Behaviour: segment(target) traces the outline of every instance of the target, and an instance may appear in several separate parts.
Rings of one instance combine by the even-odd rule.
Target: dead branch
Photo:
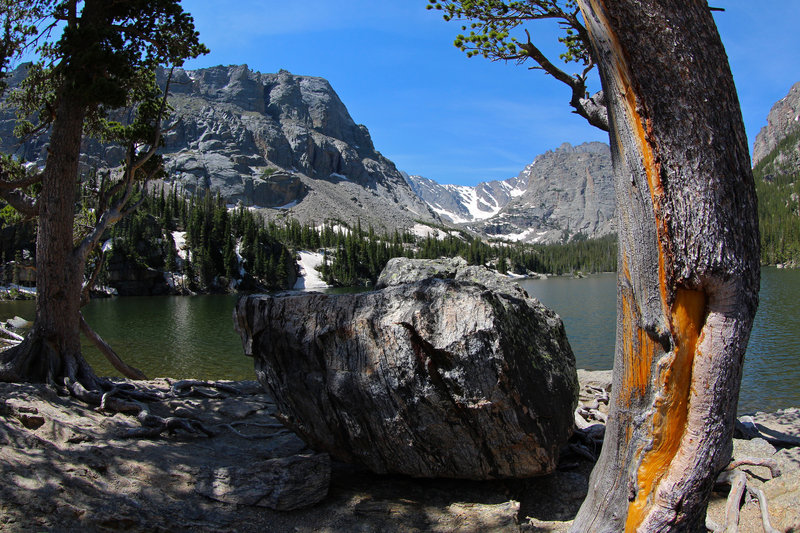
[[[755,497],[759,503],[759,507],[762,519],[762,525],[765,533],[780,533],[777,529],[773,528],[770,522],[769,517],[767,501],[766,497],[761,489],[748,484],[747,489],[751,496]]]
[[[144,380],[148,379],[142,371],[126,364],[116,353],[89,325],[80,312],[80,327],[81,331],[88,339],[92,341],[95,345],[112,365],[117,370],[123,374],[123,376],[132,379]]]
[[[738,459],[731,462],[724,471],[730,471],[741,466],[757,466],[769,468],[772,478],[779,477],[781,473],[780,467],[775,459],[763,458],[746,457],[744,458]]]
[[[81,307],[82,307],[88,304],[90,300],[90,292],[94,286],[103,266],[105,259],[105,254],[101,252],[99,258],[95,263],[93,270],[89,278],[84,283],[81,290]]]
[[[20,342],[24,340],[24,337],[18,334],[11,331],[5,327],[1,325],[0,326],[0,332],[4,333],[4,334],[9,336],[13,340]]]
[[[764,530],[768,533],[779,533],[770,525],[767,500],[762,490],[749,482],[746,473],[736,468],[748,465],[769,468],[773,478],[782,475],[775,459],[747,458],[734,460],[721,472],[716,481],[717,485],[731,485],[730,491],[726,504],[724,528],[706,517],[706,528],[715,533],[734,533],[738,531],[741,500],[746,491],[751,497],[758,499]]]
[[[799,445],[796,440],[782,438],[777,436],[772,436],[764,433],[758,428],[751,416],[743,416],[735,421],[735,433],[741,438],[749,440],[757,438],[763,439],[774,446],[781,447],[795,447]]]
[[[747,484],[747,479],[745,474],[740,471],[730,471],[731,489],[726,503],[725,518],[725,531],[729,533],[734,533],[738,531],[738,527],[741,501],[743,495]]]

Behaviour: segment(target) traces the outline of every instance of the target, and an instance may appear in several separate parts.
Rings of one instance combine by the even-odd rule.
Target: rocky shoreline
[[[550,475],[526,479],[498,481],[431,480],[395,475],[378,475],[343,463],[331,462],[330,483],[326,496],[317,504],[290,511],[273,510],[280,499],[280,476],[262,474],[270,461],[314,454],[300,439],[277,422],[274,402],[256,382],[228,382],[223,389],[197,387],[197,394],[155,403],[152,412],[194,418],[216,434],[212,437],[181,432],[152,439],[125,437],[139,422],[122,414],[108,415],[41,385],[0,383],[0,531],[298,531],[566,531],[586,493],[594,452],[590,439],[573,439],[563,451],[557,471]],[[735,456],[776,459],[783,474],[772,480],[768,468],[746,467],[751,481],[761,487],[768,499],[772,524],[781,532],[800,527],[800,447],[776,448],[762,438],[735,441]],[[598,438],[602,433],[603,394],[610,386],[610,372],[579,371],[582,411]],[[800,440],[800,408],[772,414],[759,413],[746,420],[768,437]],[[743,505],[740,531],[762,531],[757,501]],[[727,494],[715,493],[708,515],[720,523]],[[134,383],[138,387],[167,391],[176,381],[163,379]],[[235,483],[222,483],[220,479],[230,480],[235,468]]]

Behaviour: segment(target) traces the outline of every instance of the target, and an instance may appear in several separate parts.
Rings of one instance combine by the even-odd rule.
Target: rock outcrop
[[[605,143],[593,142],[575,146],[565,143],[558,148],[538,156],[515,177],[500,181],[483,182],[474,187],[455,185],[443,185],[419,176],[405,176],[413,190],[441,217],[479,234],[492,238],[539,243],[559,241],[566,235],[571,236],[578,234],[593,238],[614,233],[615,199],[612,165],[609,148]]]
[[[784,146],[777,155],[777,163],[792,165],[796,168],[800,165],[800,142],[796,138],[800,131],[800,82],[796,82],[786,96],[774,104],[767,117],[767,124],[759,131],[754,142],[752,158],[754,166],[775,151],[790,135],[795,134],[794,146]]]
[[[496,291],[476,282],[435,277],[392,285],[377,291],[347,295],[293,294],[241,298],[233,315],[247,354],[254,357],[257,377],[275,399],[284,423],[316,450],[329,452],[334,459],[361,464],[378,473],[392,472],[421,477],[447,477],[480,479],[526,477],[548,473],[555,468],[559,449],[572,432],[577,395],[575,363],[560,318],[520,290]],[[455,277],[470,277],[469,271],[455,264]],[[426,270],[416,263],[415,269],[422,274]]]
[[[228,203],[262,208],[267,216],[291,215],[301,221],[320,224],[328,218],[355,224],[358,219],[379,229],[411,228],[418,221],[434,223],[440,220],[413,192],[393,163],[376,150],[366,127],[354,122],[345,106],[327,80],[316,77],[294,75],[286,71],[270,74],[255,73],[244,64],[193,70],[175,69],[170,87],[173,115],[169,121],[174,126],[164,135],[165,181],[179,186],[189,193],[204,190],[219,191]],[[0,150],[43,165],[48,139],[47,133],[21,145],[13,135],[15,120],[13,109],[0,110]],[[117,167],[125,156],[119,146],[108,147],[88,138],[83,144],[83,171]],[[25,66],[13,71],[8,84],[13,87],[23,79]],[[159,71],[159,83],[166,84],[165,71]]]
[[[614,220],[616,207],[612,166],[609,148],[603,143],[594,142],[573,146],[565,142],[557,149],[538,156],[524,171],[528,175],[526,191],[508,202],[496,215],[479,223],[466,225],[470,229],[491,236],[526,242],[542,243],[558,241],[564,237],[579,234],[589,237],[598,237],[617,231]]]
[[[327,454],[297,454],[294,455],[237,465],[218,467],[200,477],[195,489],[198,493],[215,500],[230,504],[255,506],[284,511],[294,510],[313,505],[323,500],[328,494],[331,473],[330,460]]]

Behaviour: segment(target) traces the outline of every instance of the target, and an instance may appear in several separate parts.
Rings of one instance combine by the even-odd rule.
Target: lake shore
[[[153,413],[195,418],[217,434],[213,437],[180,432],[155,439],[123,438],[126,431],[139,426],[135,419],[121,414],[107,415],[41,385],[0,384],[0,531],[95,531],[114,530],[141,531],[513,531],[566,531],[586,493],[593,462],[586,457],[565,453],[556,472],[536,479],[492,481],[428,480],[377,474],[333,461],[329,493],[320,503],[301,509],[283,512],[236,502],[236,497],[208,490],[209,482],[222,469],[250,466],[255,479],[260,461],[310,452],[296,436],[276,423],[274,403],[256,382],[226,382],[239,391],[216,398],[200,397],[174,398],[152,406]],[[736,442],[736,454],[777,458],[784,474],[772,481],[766,469],[750,467],[769,499],[773,525],[782,531],[800,525],[800,511],[794,509],[800,490],[800,447],[777,450],[760,438]],[[752,420],[775,432],[800,438],[800,409],[789,409],[775,415],[759,413]],[[760,520],[755,502],[742,506],[742,531],[759,531]],[[610,372],[580,372],[581,386],[610,386]],[[715,494],[710,513],[720,523],[725,494]],[[158,379],[136,385],[167,391],[174,380]]]

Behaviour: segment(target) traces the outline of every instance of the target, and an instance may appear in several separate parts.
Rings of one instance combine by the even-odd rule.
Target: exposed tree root
[[[4,341],[8,343],[12,343],[16,344],[24,340],[24,337],[8,329],[4,326],[0,325],[0,331],[11,339],[4,339]]]
[[[218,392],[210,392],[198,387],[208,388],[212,388],[232,394],[239,394],[240,391],[234,387],[223,383],[198,380],[181,380],[173,383],[171,387],[171,393],[176,397],[185,397],[194,395],[214,399],[224,397],[224,395]]]
[[[763,439],[773,446],[780,447],[794,447],[798,445],[796,440],[785,439],[766,434],[761,431],[750,416],[743,416],[736,420],[735,427],[736,435],[740,438],[751,440],[757,438]]]
[[[769,468],[773,478],[782,475],[776,461],[771,459],[749,458],[743,458],[731,462],[716,480],[716,485],[730,485],[729,495],[727,499],[725,513],[725,526],[719,524],[706,517],[706,528],[714,533],[737,533],[739,529],[739,519],[742,497],[746,494],[758,501],[763,526],[765,533],[780,533],[770,524],[767,499],[762,490],[749,482],[746,473],[737,468],[741,466],[759,466]]]
[[[87,389],[81,382],[65,378],[65,384],[68,394],[87,404],[95,406],[100,410],[111,413],[123,413],[135,416],[142,427],[129,430],[122,434],[122,438],[155,438],[166,432],[173,434],[178,431],[198,434],[202,433],[211,438],[217,434],[196,420],[175,416],[163,417],[151,414],[149,404],[170,399],[194,396],[209,398],[225,398],[225,394],[203,389],[216,389],[238,395],[239,389],[223,383],[205,381],[183,380],[173,383],[169,391],[149,390],[142,390],[129,383],[117,383],[107,380],[100,380],[102,390]],[[257,438],[242,434],[229,424],[222,424],[238,435],[247,438]]]
[[[132,429],[122,435],[126,438],[154,438],[160,436],[165,430],[173,435],[177,430],[181,430],[191,433],[203,433],[209,437],[213,437],[217,434],[203,426],[200,422],[196,420],[177,417],[162,417],[151,414],[147,406],[143,406],[139,412],[137,418],[143,427]]]

